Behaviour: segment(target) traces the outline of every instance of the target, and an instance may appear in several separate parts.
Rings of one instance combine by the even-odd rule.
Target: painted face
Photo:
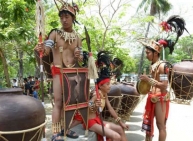
[[[60,16],[60,21],[63,27],[63,29],[67,29],[72,28],[73,21],[73,17],[69,14],[67,13],[62,13]]]
[[[106,82],[108,83],[105,83],[100,86],[99,85],[100,90],[104,92],[105,93],[109,93],[110,89],[110,82]]]

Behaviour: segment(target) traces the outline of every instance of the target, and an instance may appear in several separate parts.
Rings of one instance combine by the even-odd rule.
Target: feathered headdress
[[[123,65],[123,61],[118,58],[114,58],[112,61],[112,62],[115,67],[119,67]]]
[[[114,58],[112,61],[112,65],[111,70],[112,74],[116,76],[117,77],[119,77],[121,74],[121,70],[123,67],[123,61],[118,58]]]
[[[164,47],[164,48],[169,47],[170,51],[170,53],[171,55],[174,49],[174,47],[178,40],[181,35],[183,34],[184,30],[186,30],[188,32],[186,28],[185,27],[185,22],[183,18],[178,15],[172,15],[174,16],[170,16],[167,21],[165,21],[161,22],[160,26],[161,26],[163,31],[167,31],[165,32],[168,33],[167,37],[162,39],[162,38],[157,40],[158,43]],[[170,36],[171,33],[175,33],[176,35],[176,39],[174,40],[171,39]]]
[[[96,66],[97,66],[97,70],[99,77],[97,80],[97,84],[101,84],[107,81],[110,81],[111,73],[110,65],[111,61],[110,53],[106,51],[102,51],[98,53],[97,57]]]
[[[72,4],[67,3],[67,1],[65,0],[54,0],[56,6],[59,12],[64,11],[62,10],[67,11],[69,12],[76,17],[76,12],[79,12],[79,9],[77,4],[73,2],[73,0],[72,1]],[[56,1],[58,1],[59,2],[61,6],[58,5]]]
[[[163,45],[162,45],[158,42],[157,41],[145,38],[142,38],[138,40],[139,42],[145,46],[150,48],[159,53],[161,52]]]
[[[172,15],[174,16],[170,16],[167,21],[164,21],[160,23],[160,25],[163,31],[166,31],[163,33],[166,33],[166,37],[162,37],[157,39],[158,40],[152,40],[144,38],[140,39],[139,40],[140,44],[141,43],[145,46],[150,48],[159,53],[160,53],[163,47],[163,49],[167,47],[168,47],[170,51],[170,54],[172,54],[174,47],[178,40],[181,35],[183,34],[184,30],[186,30],[188,32],[186,28],[185,27],[185,22],[183,18],[182,18],[178,15]],[[171,38],[171,34],[175,34],[176,38],[176,39]],[[165,59],[164,57],[162,58]],[[164,52],[163,55],[164,56]]]

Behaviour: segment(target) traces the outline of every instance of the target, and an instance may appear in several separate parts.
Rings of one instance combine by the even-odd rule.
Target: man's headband
[[[54,0],[56,6],[59,12],[63,11],[67,11],[71,13],[72,15],[76,17],[76,12],[80,11],[79,10],[77,4],[76,4],[72,2],[72,5],[71,5],[68,3],[62,0]],[[56,1],[58,1],[61,5],[61,7],[59,7]]]

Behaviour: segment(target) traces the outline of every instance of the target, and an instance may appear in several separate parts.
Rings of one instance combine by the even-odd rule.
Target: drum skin
[[[27,130],[38,126],[44,123],[45,121],[45,111],[43,106],[42,105],[41,101],[29,96],[23,95],[22,90],[23,89],[17,88],[9,88],[5,89],[0,89],[0,131],[3,132],[16,131]],[[21,141],[22,139],[22,134],[6,134],[8,135],[3,135],[7,140],[12,141]],[[25,133],[25,141],[29,141],[34,135],[35,133],[38,129],[37,130]],[[35,137],[32,141],[38,141],[37,138],[39,137]],[[1,137],[0,141],[4,141]]]
[[[172,75],[172,88],[176,97],[176,98],[188,100],[191,100],[193,96],[193,85],[192,87],[193,79],[193,60],[182,60],[181,62],[174,64],[173,65],[173,71],[174,73]]]
[[[143,80],[139,80],[136,85],[137,92],[140,94],[145,95],[150,91],[151,87],[151,84],[150,86],[149,82]]]

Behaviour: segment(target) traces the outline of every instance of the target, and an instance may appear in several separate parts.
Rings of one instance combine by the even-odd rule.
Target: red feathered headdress
[[[157,42],[161,45],[163,45],[163,47],[169,47],[170,51],[170,53],[171,55],[174,49],[174,46],[177,42],[180,36],[183,34],[184,30],[186,30],[188,32],[186,28],[185,27],[185,22],[183,18],[178,15],[172,15],[174,16],[170,16],[167,21],[164,21],[160,23],[160,25],[162,28],[162,30],[166,31],[166,32],[168,35],[167,34],[167,38],[158,39]],[[175,33],[176,34],[176,38],[177,39],[173,40],[169,38],[171,33]]]

